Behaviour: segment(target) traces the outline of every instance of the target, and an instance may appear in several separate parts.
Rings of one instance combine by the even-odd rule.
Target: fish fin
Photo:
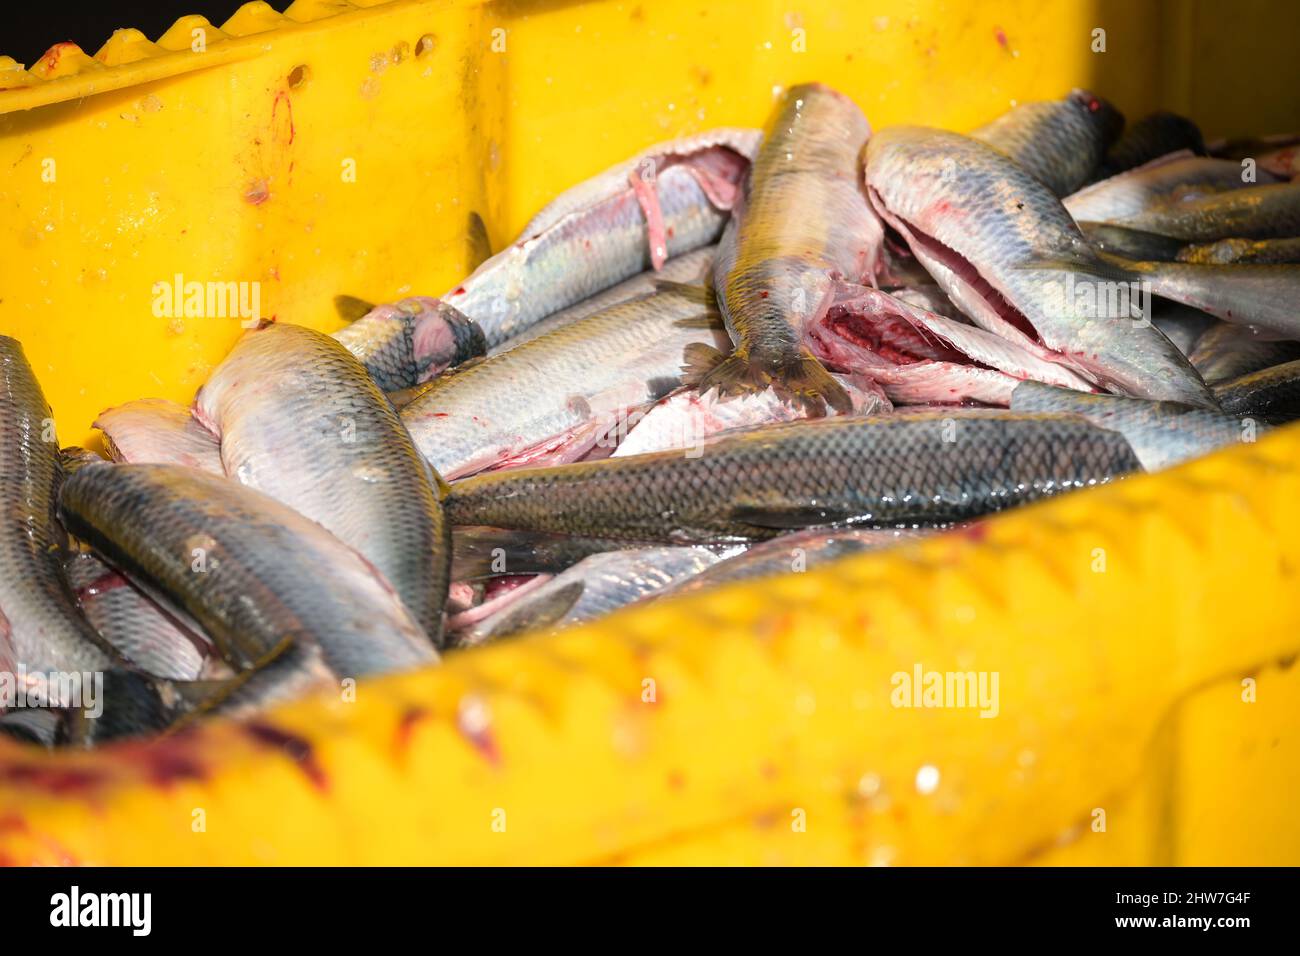
[[[753,366],[745,355],[737,351],[726,357],[717,349],[702,343],[691,343],[685,350],[687,380],[702,394],[716,388],[721,397],[756,392],[767,386],[768,382],[760,370]]]
[[[678,282],[657,277],[653,282],[654,288],[657,293],[674,293],[691,301],[716,309],[716,301],[712,292],[701,285]]]
[[[492,248],[485,222],[477,212],[472,211],[468,214],[467,233],[467,240],[471,272],[492,255]]]
[[[375,308],[374,304],[360,298],[348,295],[336,295],[333,300],[337,315],[346,321],[351,322],[361,318]]]
[[[790,504],[767,504],[752,502],[740,502],[728,509],[728,515],[734,521],[760,529],[782,531],[829,525],[843,520],[848,516],[838,513],[828,513],[825,508]]]
[[[832,377],[820,361],[805,350],[769,371],[774,390],[785,400],[802,408],[812,417],[819,417],[824,414],[826,405],[844,415],[852,412],[852,401],[846,389]]]
[[[550,627],[562,620],[584,593],[585,587],[583,581],[572,581],[544,597],[524,601],[504,611],[499,625],[492,628],[492,638],[495,639]]]
[[[676,328],[687,329],[711,330],[718,331],[725,330],[725,326],[720,313],[716,311],[712,311],[676,320],[673,324]]]

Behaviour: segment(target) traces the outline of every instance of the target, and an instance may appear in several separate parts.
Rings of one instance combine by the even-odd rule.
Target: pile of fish
[[[913,126],[873,130],[851,98],[819,84],[787,89],[764,130],[724,129],[653,147],[556,198],[518,237],[448,292],[377,306],[332,336],[283,321],[246,332],[187,407],[150,397],[105,410],[96,421],[107,456],[57,444],[49,406],[18,341],[0,335],[0,677],[8,677],[0,729],[25,741],[72,746],[167,730],[213,714],[238,716],[367,676],[432,665],[445,655],[526,632],[552,631],[631,605],[758,575],[788,574],[1038,499],[1164,468],[1300,417],[1300,186],[1293,138],[1207,145],[1191,120],[1161,112],[1129,126],[1112,104],[1078,89],[1059,101],[1025,104],[967,134]],[[102,700],[86,707],[69,675],[100,681]]]

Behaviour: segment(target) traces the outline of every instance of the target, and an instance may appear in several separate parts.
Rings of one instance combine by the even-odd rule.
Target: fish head
[[[1072,90],[1065,100],[1068,107],[1074,110],[1095,130],[1106,147],[1114,143],[1119,137],[1125,124],[1125,118],[1122,112],[1106,100],[1087,90],[1077,88]]]

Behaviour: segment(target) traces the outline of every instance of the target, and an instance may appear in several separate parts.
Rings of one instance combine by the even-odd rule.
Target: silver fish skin
[[[1200,156],[1206,155],[1206,147],[1200,130],[1192,120],[1172,112],[1158,111],[1128,125],[1109,151],[1099,171],[1099,178],[1106,178],[1175,152],[1185,151]]]
[[[1093,247],[1101,252],[1114,254],[1137,260],[1175,261],[1186,246],[1181,240],[1106,223],[1079,221],[1079,228]]]
[[[439,641],[448,581],[451,533],[443,518],[437,476],[432,475],[392,407],[354,356],[329,336],[303,327],[278,323],[246,333],[201,389],[195,403],[197,415],[221,436],[222,459],[226,474],[281,501],[321,525],[364,556],[389,581],[433,641]]]
[[[706,439],[723,432],[779,422],[795,421],[806,417],[806,410],[789,406],[770,390],[722,399],[715,393],[702,394],[688,386],[670,394],[648,409],[610,456],[619,457],[673,449],[689,450],[697,447]],[[878,415],[891,411],[891,403],[878,385],[861,376],[834,376],[848,393],[853,403],[852,415]]]
[[[1221,323],[1214,316],[1192,307],[1164,300],[1159,300],[1153,304],[1150,317],[1153,324],[1164,333],[1179,350],[1190,358],[1198,341],[1211,328]],[[1194,361],[1192,366],[1197,367]]]
[[[1117,267],[1129,282],[1143,283],[1154,294],[1195,308],[1228,322],[1259,327],[1289,339],[1300,339],[1300,313],[1294,306],[1300,299],[1300,264],[1240,264],[1226,265],[1152,261],[1135,262],[1106,254],[1105,259]]]
[[[75,591],[83,613],[104,639],[114,646],[123,657],[150,675],[173,680],[190,681],[198,679],[202,671],[206,653],[181,625],[136,588],[122,575],[90,552],[78,552],[71,555],[66,564],[70,582]]]
[[[1063,201],[1066,210],[1079,222],[1130,224],[1146,212],[1171,200],[1179,202],[1202,196],[1212,196],[1235,190],[1278,182],[1278,178],[1265,172],[1257,179],[1247,179],[1241,163],[1178,152],[1097,182],[1067,196]]]
[[[1247,374],[1300,358],[1300,343],[1279,338],[1274,334],[1249,326],[1219,321],[1200,335],[1188,358],[1202,375],[1207,384],[1215,386]]]
[[[1118,396],[1085,393],[1034,382],[1022,382],[1013,393],[1010,407],[1014,411],[1080,415],[1099,427],[1120,433],[1126,438],[1146,471],[1157,471],[1235,443],[1254,440],[1257,430],[1253,423],[1245,423],[1229,414],[1208,409]]]
[[[770,538],[785,530],[840,524],[887,527],[943,524],[960,521],[1074,488],[1103,483],[1140,467],[1123,436],[1098,428],[1077,417],[949,409],[877,417],[838,417],[765,426],[705,441],[697,456],[670,451],[559,466],[482,474],[454,484],[447,511],[453,523],[585,535],[659,540],[679,544]]]
[[[579,320],[640,297],[654,293],[666,282],[703,286],[709,274],[717,246],[711,245],[667,260],[660,270],[648,270],[536,322],[524,331],[490,350],[488,355],[495,355]]]
[[[906,237],[913,251],[962,311],[977,325],[1025,347],[1047,346],[1066,364],[1104,386],[1139,397],[1213,406],[1213,397],[1182,354],[1153,325],[1110,307],[1109,297],[1099,293],[1114,286],[1113,268],[1094,251],[1058,199],[1044,186],[992,147],[956,133],[917,127],[893,127],[876,134],[868,144],[865,176],[870,196],[881,216]]]
[[[718,353],[712,366],[696,383],[702,392],[716,388],[723,397],[772,387],[784,398],[819,415],[827,405],[842,413],[850,411],[850,398],[806,346],[805,329],[829,304],[837,279],[863,284],[873,281],[883,239],[882,227],[863,194],[858,178],[861,150],[872,132],[865,116],[851,99],[821,83],[792,86],[779,101],[746,185],[743,200],[723,234],[713,268],[713,286],[735,348],[728,357]]]
[[[112,460],[120,462],[177,464],[201,469],[213,474],[225,475],[221,460],[219,439],[196,419],[186,407],[164,399],[149,398],[136,400],[107,409],[99,414],[92,426],[103,432],[105,448]]]
[[[1211,242],[1227,238],[1274,239],[1300,236],[1300,183],[1283,182],[1187,198],[1173,198],[1146,207],[1136,214],[1112,221],[1118,224],[1191,242]]]
[[[638,411],[682,384],[686,346],[697,343],[725,345],[726,337],[720,327],[699,327],[711,315],[703,288],[674,288],[623,303],[577,321],[439,379],[402,410],[402,418],[416,444],[436,471],[449,481],[490,468],[523,463],[576,460],[600,442],[614,443]]]
[[[454,637],[455,647],[472,647],[525,632],[552,632],[603,616],[647,598],[703,571],[718,561],[717,555],[703,548],[681,547],[656,547],[642,550],[622,550],[589,556],[540,586],[521,595],[517,600],[506,602],[502,608]]]
[[[717,242],[739,192],[739,184],[762,137],[759,130],[721,128],[676,141],[658,144],[563,194],[532,219],[515,242],[480,265],[471,276],[440,298],[479,324],[491,349],[538,321],[648,269],[661,267],[668,258]]]
[[[1066,196],[1086,183],[1102,161],[1123,127],[1124,117],[1113,105],[1086,90],[1074,89],[1064,99],[1021,104],[988,123],[972,131],[969,135],[1004,153],[1058,196]]]
[[[1215,388],[1216,395],[1225,411],[1235,415],[1246,416],[1274,425],[1285,424],[1300,419],[1300,359],[1254,371],[1223,383]]]
[[[379,305],[332,336],[356,356],[379,387],[386,392],[414,387],[449,368],[484,354],[486,343],[482,330],[471,320],[452,307],[431,297],[412,297],[390,304]]]
[[[26,667],[30,679],[39,680],[35,672],[103,672],[116,664],[92,625],[81,613],[63,567],[68,538],[56,515],[58,489],[62,476],[52,413],[19,341],[0,334],[0,670],[15,675],[19,666]]]
[[[315,643],[321,647],[329,669],[319,676],[356,677],[414,667],[437,661],[435,649],[395,591],[370,563],[315,522],[259,491],[197,470],[169,465],[125,465],[81,469],[63,484],[59,514],[70,531],[131,577],[168,602],[168,610],[196,622],[225,660],[238,671],[259,667],[294,643]]]
[[[792,532],[752,545],[743,552],[720,561],[696,575],[666,588],[660,595],[665,597],[693,593],[738,581],[802,572],[842,557],[890,548],[902,543],[923,537],[927,532],[915,529],[893,528],[816,528]]]

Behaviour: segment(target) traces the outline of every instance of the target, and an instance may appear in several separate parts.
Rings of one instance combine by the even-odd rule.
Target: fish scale
[[[394,410],[358,362],[343,346],[324,334],[298,326],[278,323],[245,334],[199,392],[195,406],[202,418],[221,435],[221,454],[226,473],[244,484],[264,492],[319,523],[362,554],[388,579],[432,639],[438,641],[448,582],[450,541],[433,478]]]
[[[68,478],[61,493],[60,515],[70,531],[132,577],[143,582],[202,628],[228,663],[240,670],[262,661],[286,640],[319,644],[329,668],[319,676],[354,677],[417,666],[438,659],[425,634],[389,584],[362,557],[319,525],[265,494],[226,479],[193,469],[168,464],[86,466]]]
[[[1140,468],[1124,438],[1072,417],[953,410],[871,418],[840,418],[766,426],[708,441],[693,458],[674,450],[556,467],[485,474],[456,483],[448,500],[448,518],[454,523],[598,536],[683,542],[770,537],[786,529],[849,522],[871,525],[938,524],[962,520],[1073,488],[1103,482]]]

